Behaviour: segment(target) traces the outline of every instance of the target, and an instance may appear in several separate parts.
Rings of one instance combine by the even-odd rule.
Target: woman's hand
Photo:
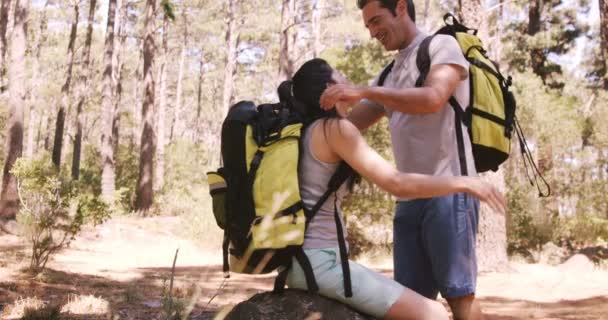
[[[491,184],[479,178],[471,177],[462,177],[467,180],[465,182],[465,186],[466,192],[471,194],[480,200],[486,203],[497,213],[504,215],[506,211],[506,199],[498,189]]]

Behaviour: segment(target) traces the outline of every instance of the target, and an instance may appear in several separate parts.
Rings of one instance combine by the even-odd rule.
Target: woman
[[[468,177],[438,177],[400,172],[368,146],[357,128],[347,120],[338,116],[335,110],[325,111],[319,105],[320,96],[327,87],[344,80],[324,60],[314,59],[305,63],[295,74],[292,81],[284,82],[279,88],[279,97],[304,115],[308,126],[302,141],[302,157],[300,161],[300,188],[304,203],[310,209],[326,190],[328,181],[343,160],[355,171],[351,181],[357,173],[397,197],[425,198],[461,192],[467,192],[487,203],[497,212],[504,212],[505,200],[498,191],[490,185],[476,178]],[[378,318],[391,319],[449,319],[446,310],[440,303],[426,298],[382,275],[354,262],[349,261],[353,296],[346,299],[344,292],[342,268],[339,261],[338,240],[334,215],[334,206],[339,204],[349,189],[343,186],[326,201],[310,223],[305,235],[304,250],[310,261],[321,295],[340,301],[362,312]],[[289,287],[306,289],[306,279],[301,267],[294,258],[292,269],[288,272],[287,283]]]

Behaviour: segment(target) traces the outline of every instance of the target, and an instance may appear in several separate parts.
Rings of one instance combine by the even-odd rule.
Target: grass
[[[100,315],[109,313],[110,309],[108,301],[104,299],[96,297],[92,295],[70,295],[67,302],[61,309],[61,313],[68,313],[78,315],[84,314],[91,315],[95,314]]]

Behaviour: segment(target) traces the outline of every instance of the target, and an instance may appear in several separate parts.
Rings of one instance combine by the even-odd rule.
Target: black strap
[[[300,201],[292,205],[285,209],[277,213],[274,218],[290,215],[294,215],[294,221],[292,222],[296,223],[296,213],[304,208],[303,203],[304,202]],[[256,225],[260,224],[263,220],[263,216],[258,216],[253,220],[252,225]]]
[[[230,243],[227,230],[224,233],[224,237],[222,246],[223,256],[223,269],[225,279],[230,277],[229,268],[229,258],[228,260],[229,254],[229,243]]]
[[[258,169],[261,163],[261,161],[264,155],[264,152],[260,150],[257,150],[251,162],[249,171],[248,176],[248,180],[251,186],[252,186]]]
[[[496,123],[500,125],[505,127],[507,126],[507,122],[506,120],[484,111],[473,107],[470,107],[471,111],[472,114],[476,115]]]
[[[385,67],[380,76],[378,81],[378,85],[377,86],[381,87],[383,86],[386,79],[390,72],[391,72],[395,62],[394,59],[390,64]]]
[[[283,270],[279,271],[278,275],[275,280],[273,292],[278,294],[283,293],[288,273],[292,266],[292,260],[293,259],[289,258],[287,263],[285,264]]]
[[[536,185],[537,189],[539,193],[539,197],[549,197],[551,194],[551,187],[542,175],[535,163],[530,150],[527,144],[525,137],[517,119],[515,116],[514,121],[514,126],[516,134],[517,134],[520,146],[520,150],[522,155],[525,171],[531,185]],[[539,184],[538,178],[540,178],[546,187],[546,192],[542,191]],[[533,170],[532,172],[532,176],[531,178],[529,170]]]
[[[419,46],[418,51],[416,58],[416,65],[420,73],[415,85],[417,87],[422,87],[430,70],[431,62],[429,50],[430,44],[435,35],[432,35],[427,37],[423,40]]]
[[[345,297],[349,298],[352,297],[352,286],[348,256],[342,223],[339,217],[337,206],[337,195],[334,202],[334,215],[337,231],[340,257],[342,270],[343,274],[343,278],[345,293]]]
[[[312,268],[309,260],[304,252],[302,247],[297,247],[299,248],[295,249],[294,256],[298,262],[304,272],[307,284],[307,288],[309,292],[315,293],[319,291],[319,288],[316,282]]]
[[[454,110],[455,116],[455,126],[457,141],[458,152],[459,160],[461,171],[461,176],[468,176],[468,169],[467,165],[465,149],[464,144],[464,137],[462,127],[463,122],[464,124],[464,112],[456,99],[452,96],[449,101]]]

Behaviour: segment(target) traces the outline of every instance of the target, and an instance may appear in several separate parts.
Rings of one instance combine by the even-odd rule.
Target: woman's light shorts
[[[353,295],[350,299],[344,296],[344,288],[343,275],[338,248],[327,248],[325,249],[308,249],[304,250],[310,261],[319,289],[319,294],[329,298],[337,300],[361,312],[381,319],[390,308],[404,292],[405,288],[400,284],[384,276],[353,261],[349,261]],[[287,284],[290,288],[307,289],[306,280],[303,270],[294,258],[292,267],[288,274]]]

